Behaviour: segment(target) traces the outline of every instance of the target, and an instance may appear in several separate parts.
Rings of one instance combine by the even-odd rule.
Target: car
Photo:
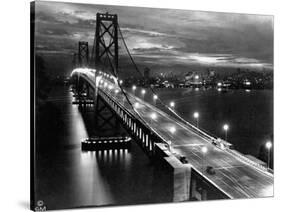
[[[208,174],[213,175],[216,173],[213,167],[211,166],[207,166],[206,171]]]
[[[180,156],[179,160],[184,164],[185,164],[189,163],[185,156]]]

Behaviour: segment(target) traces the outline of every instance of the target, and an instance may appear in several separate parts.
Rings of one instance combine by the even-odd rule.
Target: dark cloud
[[[273,18],[270,16],[206,12],[179,10],[159,9],[98,5],[64,3],[46,2],[36,2],[36,42],[37,51],[43,54],[48,54],[48,57],[56,57],[56,54],[71,54],[77,51],[77,41],[84,40],[92,44],[94,39],[96,20],[95,16],[97,12],[106,12],[117,14],[120,26],[127,45],[135,59],[143,66],[147,65],[161,69],[160,67],[169,66],[181,67],[194,64],[201,65],[235,66],[246,65],[244,66],[262,65],[269,67],[273,67]],[[127,63],[125,48],[119,38],[120,54],[120,58]]]

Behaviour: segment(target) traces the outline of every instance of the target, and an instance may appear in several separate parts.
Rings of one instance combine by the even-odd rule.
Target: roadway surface
[[[142,101],[141,99],[131,94],[127,96],[132,104],[138,103],[135,109],[140,116],[145,120],[147,124],[167,141],[172,141],[172,151],[173,151],[185,156],[189,162],[198,172],[203,174],[211,182],[231,198],[247,198],[268,197],[273,196],[273,174],[258,168],[226,151],[217,147],[211,143],[211,141],[203,137],[197,133],[188,125],[180,121],[175,119],[146,102]],[[100,85],[100,89],[102,89],[133,114],[135,113],[130,105],[126,100],[122,92],[116,93],[115,91],[119,87],[104,79],[102,80],[107,81],[107,87]],[[206,166],[211,166],[215,169],[215,174],[211,175],[206,172]],[[86,78],[91,80],[93,85],[95,80],[93,75],[86,72],[87,77]],[[203,154],[202,149],[203,145],[207,148],[207,152]],[[109,84],[113,85],[111,89],[107,88]],[[150,118],[152,113],[154,113],[154,119]]]

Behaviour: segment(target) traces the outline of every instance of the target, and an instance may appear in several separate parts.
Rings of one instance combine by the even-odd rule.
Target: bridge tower
[[[79,67],[87,67],[89,64],[89,51],[88,42],[83,41],[79,41],[78,50],[78,59]]]
[[[97,13],[96,18],[96,28],[95,41],[94,45],[95,47],[94,51],[95,57],[94,59],[96,68],[99,69],[103,69],[106,67],[106,63],[108,62],[115,76],[117,76],[118,70],[118,22],[117,15],[115,14],[101,13]]]

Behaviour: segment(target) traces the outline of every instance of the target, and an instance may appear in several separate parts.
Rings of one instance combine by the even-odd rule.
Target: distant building
[[[187,86],[191,86],[200,87],[201,84],[202,86],[202,76],[201,76],[198,74],[194,72],[188,72],[185,76],[185,85]]]

